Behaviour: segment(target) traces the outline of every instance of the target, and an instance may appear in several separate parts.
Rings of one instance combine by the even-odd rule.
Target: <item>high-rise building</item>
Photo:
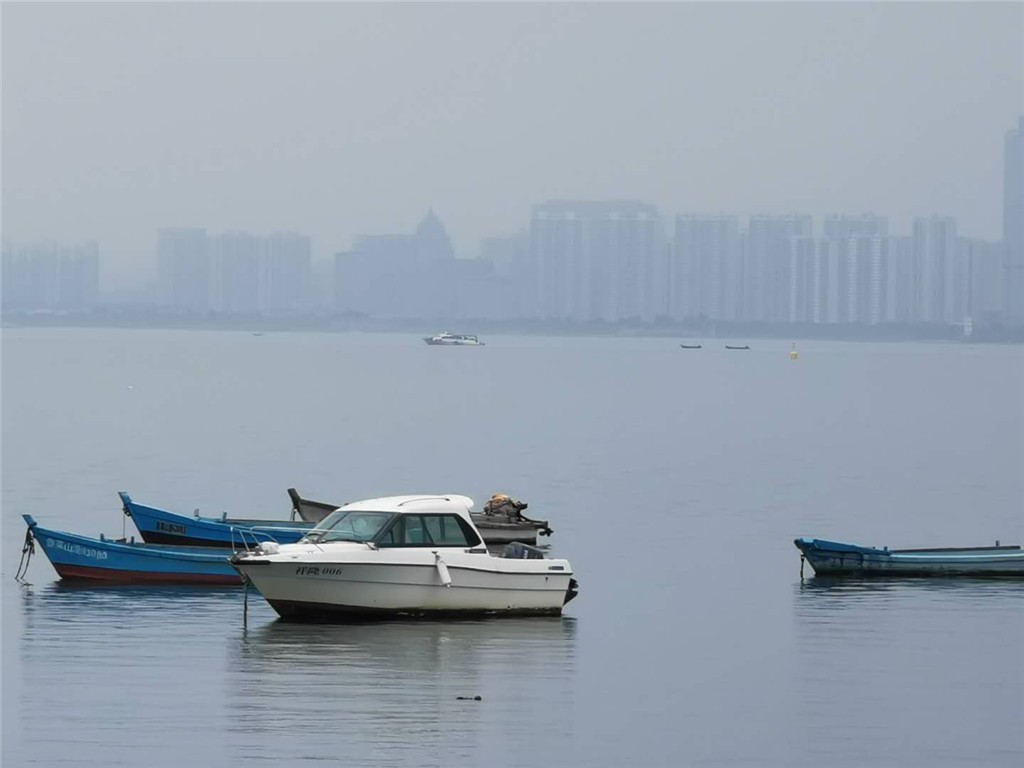
[[[265,241],[261,273],[260,304],[263,311],[274,314],[281,313],[293,314],[309,312],[313,303],[312,288],[312,251],[310,237],[292,232],[270,234]]]
[[[260,267],[263,254],[263,243],[261,238],[244,232],[231,232],[208,237],[208,250],[210,262],[211,310],[218,313],[239,314],[257,314],[260,310]]]
[[[420,223],[414,234],[364,235],[356,238],[351,251],[337,254],[335,258],[335,307],[342,312],[358,312],[378,317],[445,318],[456,315],[457,280],[460,273],[451,242],[443,225],[431,210]]]
[[[963,304],[958,295],[957,275],[961,273],[958,262],[959,249],[957,245],[956,222],[952,217],[934,215],[928,218],[918,217],[913,224],[913,249],[917,288],[916,302],[918,309],[917,321],[925,323],[947,323],[962,322],[964,317],[962,310]]]
[[[534,206],[531,219],[530,240],[530,258],[537,270],[538,315],[548,319],[598,320],[613,321],[634,318],[650,321],[666,312],[667,277],[660,216],[654,206],[634,201],[554,201]]]
[[[791,244],[791,253],[788,321],[792,323],[808,323],[819,322],[820,306],[816,277],[820,276],[820,268],[818,264],[820,241],[811,236],[793,237]]]
[[[1004,146],[1003,234],[1003,245],[1005,254],[1004,307],[1005,321],[1011,325],[1024,325],[1024,116],[1019,116],[1017,127],[1006,134]]]
[[[17,244],[5,241],[2,248],[2,301],[4,310],[25,311],[82,311],[95,307],[99,299],[99,248],[96,242],[76,244],[46,242]]]
[[[492,293],[492,299],[487,307],[488,313],[479,316],[495,319],[506,319],[536,316],[536,295],[535,272],[529,259],[529,236],[524,230],[513,235],[482,238],[479,260],[487,265],[492,279],[489,288]],[[460,311],[466,302],[460,300]]]
[[[971,317],[974,325],[990,325],[998,323],[1003,315],[1004,303],[1005,256],[1002,242],[995,243],[969,238],[960,238],[960,246],[966,266],[966,277],[968,281],[967,302],[967,316]]]
[[[793,214],[780,216],[768,216],[762,215],[750,217],[742,254],[742,282],[739,312],[740,319],[757,322],[785,322],[789,319],[792,252],[793,238],[812,236],[812,220],[810,216]]]
[[[729,215],[701,215],[689,214],[676,217],[675,233],[669,266],[668,316],[676,321],[701,316],[721,320],[735,320],[736,314],[737,273],[740,243],[737,217]]]
[[[236,314],[292,313],[309,311],[311,305],[311,250],[309,237],[289,232],[261,236],[244,232],[232,232],[210,235],[203,229],[162,229],[158,236],[158,294],[161,306],[183,312],[212,312]]]
[[[185,312],[207,312],[211,306],[211,270],[208,237],[204,228],[166,228],[159,230],[157,248],[157,290],[159,303],[165,308]]]

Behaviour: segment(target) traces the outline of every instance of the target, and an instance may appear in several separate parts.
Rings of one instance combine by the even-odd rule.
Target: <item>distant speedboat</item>
[[[737,346],[725,345],[725,349],[732,350],[748,350],[750,349],[749,345]]]
[[[933,576],[1024,577],[1024,550],[1019,546],[1003,546],[981,547],[889,550],[810,538],[798,538],[793,542],[818,575],[885,576],[902,576],[929,577]]]
[[[484,342],[480,341],[476,335],[460,334],[454,334],[445,332],[431,337],[424,337],[425,343],[429,345],[470,346],[483,346]]]
[[[699,345],[692,345],[680,344],[679,346],[684,349],[701,349],[703,345],[697,344]]]

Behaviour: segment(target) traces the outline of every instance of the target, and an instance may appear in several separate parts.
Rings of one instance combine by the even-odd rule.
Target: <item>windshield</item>
[[[337,510],[326,517],[311,531],[305,536],[306,540],[314,542],[345,541],[367,542],[373,540],[393,517],[393,513],[383,512]]]

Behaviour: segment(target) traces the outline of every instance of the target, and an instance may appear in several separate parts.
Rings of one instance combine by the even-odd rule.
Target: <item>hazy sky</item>
[[[955,214],[961,234],[1000,238],[1003,136],[1024,110],[1024,4],[934,3],[382,4],[314,3],[22,4],[2,3],[2,234],[13,239],[100,240],[105,288],[129,285],[153,275],[156,230],[164,225],[261,232],[290,229],[311,235],[317,260],[348,247],[357,234],[409,231],[432,206],[447,226],[460,255],[475,256],[481,236],[513,232],[528,225],[530,204],[554,198],[636,198],[656,204],[662,212],[808,213],[815,216],[872,211],[890,215],[895,232],[907,232],[913,215]]]

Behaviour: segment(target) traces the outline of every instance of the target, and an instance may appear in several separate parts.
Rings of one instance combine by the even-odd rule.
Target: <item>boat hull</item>
[[[998,577],[1024,578],[1024,551],[1017,547],[993,547],[910,550],[893,550],[873,548],[815,539],[795,539],[795,544],[817,574],[835,576],[847,575],[862,576],[928,577],[947,576]]]
[[[548,607],[533,609],[526,608],[506,609],[435,609],[413,608],[402,609],[374,608],[358,605],[345,605],[302,601],[276,600],[267,599],[268,603],[283,620],[298,622],[324,622],[369,621],[401,618],[414,619],[484,618],[503,616],[513,617],[536,616],[559,616],[562,612],[561,607],[554,608]]]
[[[290,620],[336,620],[399,617],[514,615],[560,615],[563,606],[571,597],[572,574],[560,561],[540,560],[510,560],[485,554],[446,553],[440,549],[445,559],[443,569],[438,568],[430,551],[406,558],[381,551],[367,556],[384,562],[345,559],[316,563],[263,559],[253,556],[234,559],[236,568],[246,576],[281,617]],[[458,563],[460,559],[476,560],[475,564]]]
[[[275,541],[279,543],[295,543],[314,527],[315,523],[302,521],[265,521],[252,519],[189,517],[134,502],[126,492],[119,492],[124,511],[133,521],[145,542],[153,544],[234,548],[241,548],[265,541]]]
[[[42,528],[28,515],[23,515],[32,534],[60,577],[64,580],[112,584],[180,584],[229,585],[242,583],[240,576],[230,564],[227,553],[217,550],[174,547],[93,538]]]

